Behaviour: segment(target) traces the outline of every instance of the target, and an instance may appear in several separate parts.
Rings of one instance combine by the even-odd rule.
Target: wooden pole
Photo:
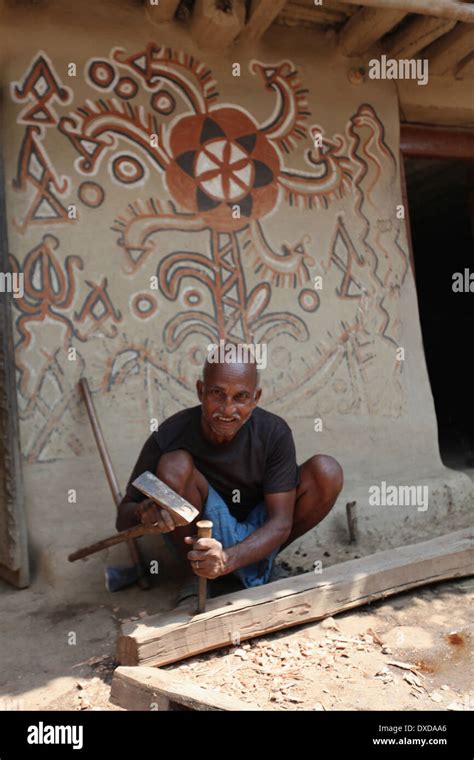
[[[118,507],[122,499],[118,482],[106,444],[95,408],[89,386],[86,378],[81,378],[79,382],[80,389],[84,400],[91,425],[107,479],[116,507]],[[150,584],[146,576],[145,569],[139,550],[134,538],[127,540],[127,545],[132,562],[136,569],[138,576],[137,584],[144,590],[150,589]]]
[[[429,74],[442,75],[451,73],[459,62],[461,61],[474,50],[474,26],[468,26],[461,24],[457,24],[455,28],[432,44],[424,51],[423,56],[427,58],[429,62]]]
[[[399,58],[407,59],[415,57],[418,53],[437,39],[447,33],[456,25],[456,21],[447,19],[442,19],[435,17],[421,16],[417,16],[385,40],[383,45],[385,53],[392,58]]]
[[[375,43],[379,39],[398,24],[406,15],[403,11],[393,10],[388,10],[377,8],[362,8],[345,23],[339,35],[339,46],[344,55],[351,57],[361,55],[371,48]]]
[[[351,543],[356,543],[359,537],[358,528],[358,522],[356,508],[356,501],[346,503],[346,513],[348,525],[349,534]]]
[[[258,40],[263,35],[283,9],[287,0],[252,0],[249,19],[240,36],[239,39],[246,42]]]
[[[460,61],[456,67],[455,74],[456,79],[470,78],[474,77],[474,52],[473,52]]]
[[[203,49],[215,51],[222,51],[229,47],[237,37],[244,25],[245,19],[245,8],[243,0],[229,0],[229,5],[220,7],[219,0],[196,0],[192,13],[190,32],[197,46]],[[222,10],[225,6],[229,10]]]
[[[86,557],[110,547],[142,536],[146,534],[157,534],[162,533],[160,529],[151,525],[147,526],[142,524],[120,532],[86,547],[79,549],[68,556],[68,561],[73,562]]]

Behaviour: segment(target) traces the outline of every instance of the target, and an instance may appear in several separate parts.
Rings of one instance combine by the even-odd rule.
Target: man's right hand
[[[176,527],[176,524],[170,512],[160,507],[151,499],[145,499],[144,501],[140,502],[136,509],[136,513],[139,518],[141,523],[148,526],[155,526],[159,528],[161,533],[165,533],[173,531]]]

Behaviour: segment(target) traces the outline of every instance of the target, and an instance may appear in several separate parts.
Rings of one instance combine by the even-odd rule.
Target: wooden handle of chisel
[[[199,576],[198,603],[198,613],[204,613],[206,608],[207,588],[207,579]],[[199,520],[196,524],[198,530],[197,534],[197,538],[212,538],[212,529],[213,525],[212,521],[206,520]]]

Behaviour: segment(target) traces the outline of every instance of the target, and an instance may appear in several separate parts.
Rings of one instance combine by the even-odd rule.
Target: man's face
[[[202,406],[202,425],[206,437],[215,443],[224,443],[230,441],[237,433],[250,416],[257,405],[261,395],[261,389],[256,387],[256,370],[255,365],[245,364],[216,364],[207,365],[204,381],[198,380],[197,385],[198,396]]]

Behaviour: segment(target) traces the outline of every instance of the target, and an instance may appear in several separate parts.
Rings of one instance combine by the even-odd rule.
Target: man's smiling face
[[[202,426],[205,437],[213,443],[225,443],[230,441],[249,418],[257,405],[261,395],[261,389],[257,387],[258,383],[257,369],[255,364],[250,364],[236,363],[206,363],[202,379],[197,382],[197,393],[202,406]]]

